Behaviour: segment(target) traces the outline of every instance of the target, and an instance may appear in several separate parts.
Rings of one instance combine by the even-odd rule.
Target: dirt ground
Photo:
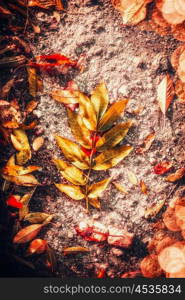
[[[184,165],[184,131],[185,105],[174,100],[165,118],[161,114],[156,97],[158,84],[162,75],[168,72],[173,74],[173,70],[170,64],[170,56],[179,43],[170,36],[161,37],[153,32],[140,31],[137,27],[123,27],[120,14],[112,6],[109,0],[95,1],[70,0],[67,11],[59,13],[61,18],[58,24],[53,23],[53,12],[37,12],[36,17],[41,28],[41,33],[36,41],[30,35],[29,40],[34,55],[61,53],[71,58],[77,59],[81,54],[85,54],[86,64],[84,71],[80,73],[72,73],[68,76],[75,81],[83,92],[89,94],[98,83],[104,81],[107,86],[111,102],[125,97],[131,99],[122,120],[133,119],[134,125],[128,134],[124,142],[131,144],[136,149],[150,132],[155,132],[156,137],[150,149],[143,155],[139,155],[134,151],[117,166],[105,172],[95,173],[93,177],[97,181],[104,178],[108,175],[113,176],[113,180],[125,186],[129,194],[120,193],[111,183],[101,198],[101,211],[91,207],[90,213],[86,214],[84,203],[75,202],[57,190],[53,184],[55,182],[62,182],[55,167],[51,162],[51,157],[62,157],[54,141],[54,135],[59,135],[73,139],[67,123],[67,114],[64,106],[54,101],[49,95],[52,89],[64,87],[67,79],[62,76],[51,76],[43,75],[44,92],[40,97],[40,102],[34,113],[40,120],[40,125],[45,141],[44,146],[31,161],[43,167],[41,174],[47,185],[37,190],[31,202],[32,210],[39,211],[42,207],[42,211],[55,214],[54,222],[48,227],[43,236],[56,252],[58,261],[56,276],[66,276],[91,277],[100,267],[106,267],[107,277],[118,277],[125,272],[138,269],[141,259],[147,254],[146,244],[153,232],[152,224],[160,218],[161,213],[153,220],[148,220],[144,218],[145,209],[158,201],[165,199],[167,204],[172,197],[183,190],[182,182],[175,184],[166,182],[163,176],[155,175],[153,171],[153,166],[162,160],[172,161],[175,169]],[[85,241],[75,233],[75,227],[83,220],[95,220],[109,227],[113,226],[124,228],[135,235],[133,246],[127,250],[116,251],[116,247],[111,247],[104,243],[101,247],[98,243]],[[62,249],[67,246],[77,246],[87,246],[91,251],[87,254],[63,256]],[[132,171],[136,176],[139,182],[143,179],[150,192],[146,195],[141,192],[139,185],[134,185],[129,181],[127,171]],[[137,115],[132,114],[136,108],[141,108],[141,112]]]

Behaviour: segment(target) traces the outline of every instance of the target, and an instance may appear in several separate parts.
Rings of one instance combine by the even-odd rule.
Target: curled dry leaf
[[[152,144],[155,139],[155,133],[153,132],[151,133],[145,137],[144,141],[143,142],[140,147],[137,148],[136,151],[137,154],[142,154],[149,150]]]
[[[144,277],[151,278],[160,277],[162,274],[162,269],[159,264],[157,255],[153,254],[147,256],[141,261],[140,268],[142,273]]]
[[[138,184],[138,180],[135,174],[129,170],[127,170],[127,175],[130,182],[131,183],[134,185],[137,185]]]
[[[63,177],[72,183],[76,185],[85,185],[86,183],[86,178],[82,171],[80,170],[76,167],[69,164],[62,160],[58,159],[53,159],[53,161],[59,170]]]
[[[32,147],[34,151],[37,151],[43,146],[44,142],[44,138],[40,136],[40,137],[35,138],[33,142]]]
[[[181,179],[183,176],[184,178],[185,172],[185,168],[182,168],[178,169],[175,173],[171,174],[170,175],[166,177],[166,181],[173,182],[174,182]]]
[[[29,246],[26,253],[26,256],[29,256],[35,254],[40,254],[46,251],[47,245],[47,241],[45,240],[40,239],[36,239],[32,241]]]
[[[160,211],[163,207],[165,203],[166,200],[164,199],[162,200],[161,200],[151,206],[152,207],[147,208],[145,212],[144,217],[148,219],[148,218],[152,218],[156,216]]]
[[[168,108],[170,104],[174,97],[175,93],[174,87],[173,85],[173,81],[168,73],[162,80],[158,86],[157,91],[157,97],[159,105],[160,108],[163,114],[165,115]]]
[[[115,182],[112,182],[116,188],[116,189],[125,194],[129,194],[128,193],[124,186],[119,184]]]
[[[185,259],[184,246],[183,244],[183,249],[180,249],[182,248],[175,244],[174,245],[167,247],[161,251],[158,257],[158,260],[161,267],[165,272],[170,273],[175,273],[180,271],[185,268]]]
[[[128,145],[122,145],[124,146],[119,146],[109,150],[107,150],[96,157],[94,161],[93,169],[96,170],[105,170],[111,168],[115,166],[123,159],[127,156],[129,155],[129,154],[133,149],[133,147]]]
[[[33,224],[35,225],[30,225],[20,230],[15,236],[13,240],[13,243],[22,244],[22,243],[26,243],[30,241],[35,238],[40,231],[43,226],[43,224]]]
[[[22,205],[22,207],[23,208],[19,209],[19,220],[25,219],[24,218],[29,212],[29,202],[36,188],[34,188],[31,192],[24,195],[20,200],[20,201]]]
[[[63,249],[64,255],[71,254],[73,254],[81,252],[89,252],[90,250],[86,247],[76,246],[72,246],[74,247],[67,247]]]
[[[156,165],[155,165],[153,169],[155,174],[160,175],[162,175],[168,172],[172,167],[172,162],[168,162],[164,161],[160,163]]]
[[[55,184],[55,185],[60,191],[64,193],[71,198],[75,200],[81,200],[85,198],[85,194],[82,191],[80,187],[71,185],[63,184]]]

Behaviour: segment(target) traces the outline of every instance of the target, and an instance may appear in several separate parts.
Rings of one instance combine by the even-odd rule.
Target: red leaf
[[[65,56],[60,54],[53,54],[51,55],[44,55],[38,56],[35,58],[36,62],[30,62],[29,65],[34,67],[38,67],[43,69],[45,70],[49,70],[56,66],[66,65],[71,66],[75,66],[77,65],[77,61],[71,60]]]
[[[18,208],[22,208],[23,204],[16,199],[12,194],[7,200],[7,205],[13,207]]]
[[[88,149],[82,146],[81,148],[84,153],[88,156],[90,157],[92,154],[96,153],[96,149]]]
[[[170,162],[164,162],[166,161],[162,162],[158,164],[155,166],[154,165],[154,170],[153,168],[155,174],[160,175],[164,174],[169,171],[172,167],[172,163]]]

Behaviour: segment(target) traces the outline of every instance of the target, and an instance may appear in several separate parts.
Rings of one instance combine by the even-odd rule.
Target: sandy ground
[[[36,43],[30,38],[33,48],[34,55],[61,53],[69,57],[77,59],[80,54],[85,54],[87,62],[85,69],[82,73],[70,75],[82,91],[88,93],[101,81],[105,82],[109,92],[110,102],[127,97],[130,101],[126,113],[121,120],[133,119],[134,125],[126,138],[126,142],[136,148],[150,132],[156,131],[156,138],[148,152],[143,155],[139,155],[134,152],[117,166],[106,172],[101,172],[93,176],[97,180],[110,175],[119,183],[124,185],[128,191],[127,195],[122,194],[111,184],[101,198],[102,207],[100,211],[92,208],[89,215],[86,214],[83,204],[69,199],[51,184],[37,191],[32,201],[32,206],[36,211],[41,206],[43,211],[56,214],[53,224],[49,227],[44,236],[57,253],[58,263],[57,276],[92,276],[102,265],[106,268],[108,277],[117,277],[126,271],[137,269],[140,261],[146,254],[146,249],[145,245],[152,233],[151,221],[144,218],[144,213],[147,207],[160,200],[166,199],[166,204],[178,189],[174,184],[165,182],[164,177],[153,174],[153,165],[163,160],[172,161],[175,167],[179,167],[184,163],[183,146],[184,137],[182,124],[185,113],[184,104],[172,103],[164,121],[160,112],[156,97],[157,86],[160,81],[161,76],[167,72],[173,74],[169,60],[171,54],[179,43],[170,36],[161,37],[152,32],[142,32],[137,28],[123,27],[120,15],[112,6],[108,0],[100,1],[76,1],[70,0],[68,6],[67,12],[61,12],[61,19],[56,28],[52,28],[52,13],[37,12],[37,19],[41,27],[41,33]],[[40,150],[37,158],[50,179],[50,183],[61,181],[55,168],[50,162],[50,158],[54,156],[62,157],[57,148],[53,137],[55,134],[72,138],[67,122],[66,110],[62,104],[57,103],[47,95],[54,89],[65,85],[65,78],[56,76],[50,77],[43,74],[44,88],[44,93],[40,98],[40,103],[34,113],[40,118],[40,124],[44,131],[45,143],[45,149]],[[126,228],[135,235],[134,243],[131,249],[123,250],[120,256],[115,255],[115,248],[105,245],[101,248],[98,243],[88,242],[76,235],[75,228],[81,220],[93,220],[93,219],[107,226],[116,226],[120,228]],[[62,253],[63,247],[76,245],[87,246],[91,253],[74,255],[64,257]],[[143,179],[149,190],[148,196],[141,192],[139,185],[134,185],[129,181],[127,171],[131,171],[137,176],[138,182]],[[141,112],[135,116],[132,111],[142,106]]]

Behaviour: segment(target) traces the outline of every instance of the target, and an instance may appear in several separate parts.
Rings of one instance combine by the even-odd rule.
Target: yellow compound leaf
[[[59,170],[63,177],[72,183],[76,185],[85,185],[86,183],[86,178],[82,171],[80,170],[76,167],[69,164],[62,160],[58,159],[53,159],[53,161]]]
[[[71,198],[75,200],[80,200],[84,199],[85,195],[84,194],[80,188],[81,187],[71,185],[63,184],[55,184],[55,185],[60,191],[64,193]]]
[[[83,170],[84,169],[88,169],[89,167],[89,159],[81,149],[78,145],[71,141],[65,138],[58,136],[56,136],[56,140],[58,145],[67,159],[71,161],[73,165]]]
[[[88,198],[96,198],[100,196],[107,187],[110,182],[112,178],[107,178],[109,179],[103,179],[105,180],[96,183],[90,186],[88,190]]]
[[[95,158],[94,163],[93,169],[96,170],[105,170],[111,168],[115,166],[123,159],[127,156],[129,155],[129,154],[133,149],[133,147],[128,145],[125,145],[117,147],[116,148],[105,151]]]
[[[105,131],[109,129],[118,118],[123,112],[124,111],[129,100],[127,99],[123,99],[123,100],[116,102],[110,106],[110,107],[106,112],[103,117],[100,121],[98,125],[98,130],[103,131]]]
[[[132,123],[133,122],[129,121],[124,123],[118,124],[111,129],[107,132],[100,138],[96,144],[96,147],[97,151],[102,152],[111,148],[115,146],[125,137],[128,132],[129,128],[131,127]]]

